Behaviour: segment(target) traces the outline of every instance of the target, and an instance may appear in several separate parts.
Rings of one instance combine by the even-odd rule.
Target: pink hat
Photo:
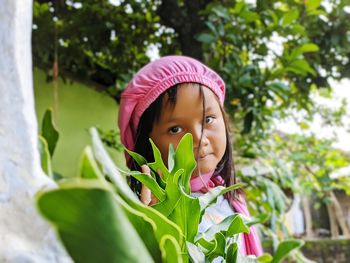
[[[163,92],[177,84],[190,82],[203,84],[212,90],[218,97],[223,106],[225,91],[225,84],[218,74],[200,62],[192,58],[184,56],[166,56],[152,62],[140,69],[129,83],[121,96],[119,112],[119,124],[121,141],[127,149],[133,150],[136,139],[136,134],[140,118],[144,112]]]

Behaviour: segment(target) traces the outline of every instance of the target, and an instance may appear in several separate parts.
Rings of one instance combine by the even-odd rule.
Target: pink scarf
[[[213,188],[220,185],[224,185],[224,181],[222,177],[218,175],[213,176],[213,172],[191,178],[190,184],[192,192],[197,192],[199,191],[204,193],[209,191]],[[242,243],[242,247],[239,251],[244,255],[249,255],[262,256],[263,252],[260,240],[258,235],[254,226],[250,226],[250,233],[243,233]],[[241,194],[237,199],[232,199],[228,200],[234,210],[234,211],[250,218],[250,214],[244,199]]]

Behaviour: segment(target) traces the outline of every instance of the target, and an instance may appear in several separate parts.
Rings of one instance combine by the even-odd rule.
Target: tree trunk
[[[305,223],[306,237],[307,239],[311,239],[313,237],[312,222],[311,210],[310,209],[309,200],[307,197],[303,196],[302,199],[302,205],[305,218]]]
[[[332,190],[329,194],[330,199],[331,197],[332,205],[333,209],[337,223],[341,230],[342,234],[345,238],[349,238],[350,236],[350,230],[348,225],[346,221],[346,218],[340,205],[338,200],[335,195],[333,191]]]
[[[165,25],[170,27],[174,29],[178,34],[178,40],[184,55],[187,55],[198,59],[203,60],[202,44],[194,38],[195,36],[206,28],[205,23],[205,19],[199,15],[199,11],[203,10],[210,1],[206,0],[195,0],[197,1],[190,0],[184,1],[184,6],[179,6],[178,0],[163,0],[161,5],[158,11],[158,14],[161,18]]]
[[[45,186],[56,186],[41,170],[38,148],[38,135],[37,122],[34,109],[34,100],[32,84],[31,45],[32,15],[32,1],[12,0],[1,0],[0,5],[0,95],[0,204],[0,262],[71,262],[66,253],[61,247],[49,225],[40,217],[36,209],[34,196],[38,190]]]
[[[330,222],[330,225],[331,237],[334,238],[334,239],[339,237],[339,230],[336,218],[335,219],[335,215],[332,204],[327,204],[327,209]]]

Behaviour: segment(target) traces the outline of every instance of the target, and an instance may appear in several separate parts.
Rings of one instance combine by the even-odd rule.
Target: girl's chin
[[[201,170],[200,174],[202,175],[210,173],[213,174],[215,170],[216,169],[205,169]],[[193,172],[191,177],[198,177],[199,175],[199,173],[197,169],[196,168]]]

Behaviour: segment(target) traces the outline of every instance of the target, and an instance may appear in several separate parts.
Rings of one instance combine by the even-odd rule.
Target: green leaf
[[[122,209],[114,201],[113,194],[103,189],[97,189],[72,188],[70,189],[60,189],[41,194],[38,198],[38,207],[41,213],[55,226],[60,237],[72,259],[76,262],[153,262],[152,258],[134,228],[129,221]]]
[[[214,239],[214,244],[213,248],[207,255],[208,259],[211,261],[215,258],[219,256],[223,257],[223,258],[225,257],[225,253],[226,241],[225,236],[220,232],[219,232],[215,234]]]
[[[286,196],[278,185],[272,181],[268,179],[264,180],[264,181],[267,197],[267,201],[270,207],[275,210],[279,213],[284,213],[286,208],[285,209]]]
[[[104,148],[103,144],[99,136],[98,132],[96,128],[90,128],[90,132],[92,139],[93,149],[95,158],[97,159],[101,166],[103,171],[108,175],[110,179],[115,185],[118,189],[119,192],[122,197],[135,202],[141,203],[137,197],[132,191],[126,182],[125,178],[121,175],[118,169],[115,165],[107,152]]]
[[[145,164],[147,164],[147,160],[144,157],[137,153],[132,151],[125,148],[124,148],[127,152],[136,162],[140,167]]]
[[[52,118],[52,109],[48,109],[45,113],[42,122],[42,127],[41,134],[45,139],[47,142],[50,155],[52,158],[59,136],[59,134],[56,128]]]
[[[156,180],[152,177],[146,174],[142,173],[131,173],[131,175],[151,190],[152,193],[158,198],[160,202],[164,201],[166,197],[165,191],[159,186]]]
[[[289,87],[285,84],[281,82],[275,82],[268,85],[269,90],[270,90],[273,92],[285,102],[287,102],[289,99],[290,95],[290,91]]]
[[[48,145],[46,141],[43,137],[39,135],[38,140],[39,151],[41,159],[41,166],[46,175],[47,175],[52,178],[53,178],[53,173],[51,161],[51,157],[49,151]]]
[[[309,52],[315,52],[319,51],[319,47],[315,44],[311,43],[306,43],[308,44],[303,44],[303,45],[294,49],[293,50],[290,57],[291,57],[292,61],[294,59],[297,59],[301,54]]]
[[[230,237],[239,233],[249,233],[250,231],[249,227],[245,224],[243,218],[239,215],[235,217],[234,217],[231,224],[230,225],[228,230],[227,231],[227,236],[229,236]]]
[[[301,52],[305,53],[306,52],[315,52],[319,51],[319,47],[316,44],[312,43],[307,43],[305,44],[304,44],[299,48]]]
[[[270,263],[273,259],[273,258],[270,254],[266,253],[265,253],[259,257],[258,258],[258,262],[261,263]]]
[[[200,207],[198,198],[194,198],[189,196],[182,192],[182,194],[173,211],[169,216],[169,220],[170,219],[179,226],[185,236],[187,241],[194,242],[195,237],[198,232],[198,226],[200,222]]]
[[[149,167],[153,169],[153,170],[157,172],[158,168],[160,170],[165,181],[167,180],[169,176],[169,172],[162,159],[160,150],[157,147],[151,139],[150,138],[150,142],[152,147],[154,158],[155,161],[152,163],[148,163]]]
[[[163,262],[176,263],[182,263],[183,261],[181,257],[177,257],[174,255],[181,255],[181,250],[179,245],[177,241],[173,236],[169,235],[164,235],[161,240],[160,243],[160,247],[163,253]]]
[[[195,237],[196,242],[203,238],[209,241],[213,239],[216,233],[219,232],[227,233],[226,236],[230,237],[238,233],[249,233],[249,228],[245,225],[243,220],[241,216],[238,214],[233,214],[233,215],[226,217],[223,221],[218,224],[211,226],[208,230],[203,233],[198,234],[196,238]]]
[[[291,10],[283,15],[281,19],[281,22],[282,26],[288,26],[293,22],[298,19],[299,15],[299,11],[296,9],[292,10]]]
[[[263,223],[269,219],[270,215],[266,213],[267,214],[261,213],[263,214],[260,214],[254,217],[250,217],[249,220],[245,220],[245,224],[250,227],[251,226],[257,224]]]
[[[244,7],[246,6],[246,3],[244,2],[236,2],[236,4],[234,8],[233,12],[237,14],[241,12],[243,9],[244,11]]]
[[[88,145],[84,150],[81,161],[79,170],[80,172],[80,177],[90,179],[99,179],[103,181],[104,177],[93,155],[92,148]]]
[[[214,188],[208,192],[198,197],[200,205],[200,208],[201,212],[205,212],[203,211],[209,206],[216,201],[217,197],[226,193],[233,190],[241,188],[246,184],[243,183],[237,183],[239,184],[235,184],[228,187],[218,186]]]
[[[228,9],[222,5],[216,5],[213,9],[212,7],[212,12],[216,14],[218,16],[222,18],[224,18],[228,20],[230,20],[231,19]]]
[[[304,36],[306,33],[305,27],[300,24],[295,24],[294,26],[293,24],[292,30],[291,28],[293,34],[298,35]]]
[[[320,16],[322,15],[327,16],[329,15],[326,11],[318,9],[313,9],[315,10],[311,10],[307,12],[307,16]]]
[[[321,2],[321,0],[309,0],[305,2],[306,7],[306,11],[309,12],[310,12],[316,9],[320,6]]]
[[[248,23],[254,22],[260,19],[260,15],[259,17],[258,13],[254,12],[244,9],[241,13],[240,11],[239,17],[243,19]]]
[[[231,243],[228,248],[227,250],[226,261],[226,262],[235,263],[237,262],[237,257],[238,247],[237,243]]]
[[[196,36],[196,40],[200,41],[201,42],[206,44],[210,44],[216,41],[216,37],[213,35],[209,33],[201,33]]]
[[[183,175],[184,171],[183,169],[179,169],[174,175],[170,175],[166,185],[165,191],[166,193],[166,198],[165,200],[154,205],[152,207],[158,211],[162,214],[167,217],[171,214],[178,203],[180,199],[181,195],[181,193],[179,190],[179,177]]]
[[[161,228],[163,224],[166,224],[166,222],[161,223],[156,220],[154,220],[145,213],[138,209],[133,209],[130,205],[117,195],[115,195],[115,200],[123,207],[124,211],[128,217],[133,226],[141,238],[155,261],[156,262],[160,262],[162,257],[162,253],[159,246],[159,235],[157,235],[158,229]],[[177,258],[180,257],[175,255],[177,254],[173,254],[173,258]],[[168,232],[171,233],[171,231]]]
[[[293,72],[299,75],[305,76],[309,73],[313,75],[314,77],[316,74],[316,72],[310,67],[309,63],[305,60],[293,60],[286,69],[288,71]]]
[[[245,74],[239,78],[238,83],[240,86],[245,87],[251,87],[252,85],[252,79],[250,75],[249,74]]]
[[[291,239],[292,240],[286,240],[280,243],[275,253],[272,261],[270,262],[273,263],[278,263],[282,261],[291,251],[300,247],[303,245],[304,245],[304,241]]]
[[[191,260],[191,262],[196,263],[205,263],[205,256],[201,249],[199,247],[192,243],[187,241],[186,244],[188,253]]]
[[[175,165],[173,170],[176,171],[180,169],[184,169],[184,174],[182,177],[181,181],[186,193],[190,195],[190,180],[193,171],[196,166],[196,162],[194,157],[192,136],[189,132],[183,136],[178,145],[176,149],[175,156],[174,161],[175,159]]]

